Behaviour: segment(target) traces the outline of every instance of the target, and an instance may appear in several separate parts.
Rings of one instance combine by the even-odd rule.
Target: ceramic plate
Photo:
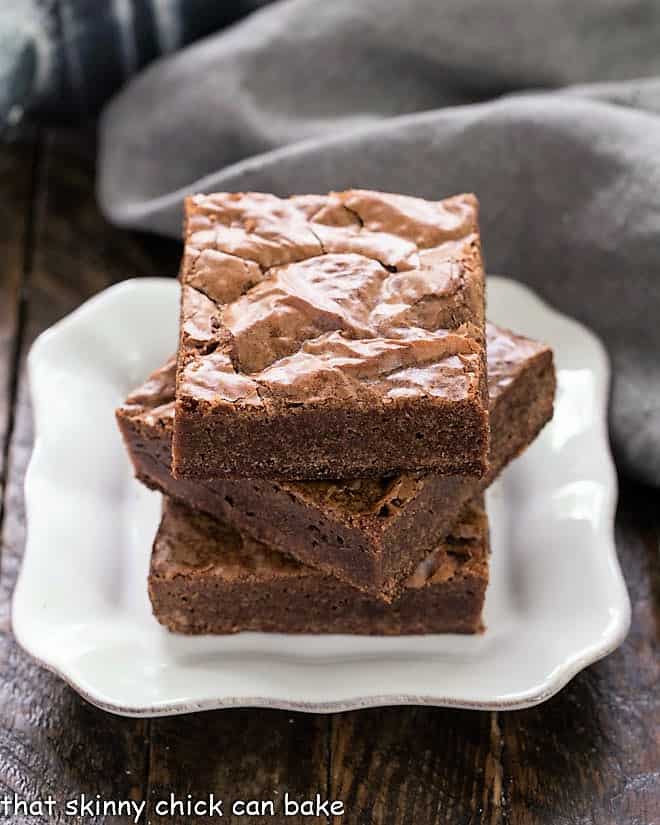
[[[612,530],[617,487],[605,428],[609,365],[600,342],[582,326],[551,310],[526,288],[504,278],[489,278],[489,317],[497,323],[548,342],[555,350],[559,381],[555,418],[529,450],[504,473],[487,495],[492,535],[492,576],[485,607],[486,632],[481,636],[434,635],[397,638],[247,634],[224,637],[187,637],[168,634],[152,617],[145,587],[150,550],[159,517],[160,497],[135,482],[114,419],[114,407],[175,349],[179,291],[174,279],[129,280],[98,295],[37,339],[28,357],[37,438],[26,482],[28,541],[13,604],[13,629],[20,645],[94,704],[120,714],[139,716],[161,715],[232,706],[263,706],[324,712],[380,705],[424,704],[486,709],[517,708],[539,703],[558,691],[575,673],[619,646],[629,626],[629,601],[616,556]]]

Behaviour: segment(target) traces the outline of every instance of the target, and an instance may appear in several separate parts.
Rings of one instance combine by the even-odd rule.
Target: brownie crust
[[[195,196],[186,200],[185,247],[180,276],[182,284],[172,471],[177,479],[264,478],[312,479],[367,477],[408,470],[481,476],[486,472],[489,428],[484,339],[484,276],[480,248],[477,200],[470,194],[433,202],[400,195],[354,190],[321,196],[297,196],[283,199],[261,193],[227,193]]]
[[[255,479],[218,480],[206,482],[172,478],[170,468],[175,366],[173,360],[160,369],[117,410],[117,418],[138,478],[150,487],[224,521],[253,537],[383,600],[393,600],[403,581],[434,545],[455,523],[464,505],[492,482],[498,473],[529,444],[552,415],[555,381],[552,353],[547,346],[489,324],[487,328],[491,431],[490,471],[482,480],[461,476],[450,477],[416,473],[380,478],[307,482]]]
[[[483,629],[481,617],[488,577],[488,524],[482,501],[470,504],[449,537],[441,543],[409,579],[400,597],[391,606],[358,591],[333,577],[306,566],[205,515],[166,498],[163,517],[154,543],[149,579],[149,594],[156,619],[172,631],[189,634],[223,634],[251,631],[287,633],[397,635],[439,633],[476,633]]]

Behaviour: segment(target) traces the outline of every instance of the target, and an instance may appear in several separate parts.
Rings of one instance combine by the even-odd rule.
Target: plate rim
[[[607,471],[607,499],[602,518],[609,524],[607,553],[602,561],[609,566],[617,587],[619,602],[610,612],[609,620],[599,640],[581,649],[556,667],[541,684],[506,698],[487,700],[463,700],[459,697],[425,693],[378,693],[331,701],[307,701],[261,696],[227,696],[188,701],[184,699],[142,704],[133,706],[114,701],[97,688],[87,683],[64,664],[37,654],[20,616],[26,588],[23,558],[11,600],[11,628],[18,646],[41,666],[59,677],[87,701],[103,710],[117,715],[137,718],[167,716],[210,710],[255,707],[324,714],[375,707],[417,705],[492,711],[524,709],[542,703],[556,694],[583,669],[608,655],[622,643],[628,632],[631,620],[631,604],[618,556],[614,534],[614,521],[618,495],[618,481],[608,437],[604,442],[603,461]],[[27,360],[27,371],[34,426],[34,442],[24,481],[26,532],[24,559],[30,549],[30,525],[33,508],[33,479],[43,445],[39,422],[42,411],[36,400],[35,377],[36,366],[48,341],[94,310],[109,298],[153,284],[170,284],[174,279],[159,277],[125,279],[96,294],[40,334],[31,345]],[[501,287],[521,291],[526,299],[538,304],[543,311],[563,324],[571,325],[592,344],[602,370],[604,402],[597,415],[607,434],[607,402],[611,380],[611,364],[603,343],[593,331],[580,322],[554,308],[526,284],[504,276],[488,275],[487,285],[497,283]]]

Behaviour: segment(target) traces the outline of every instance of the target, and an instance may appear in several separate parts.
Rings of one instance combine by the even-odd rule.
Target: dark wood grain
[[[166,800],[171,792],[184,801],[189,793],[194,799],[207,800],[210,793],[225,800],[224,821],[259,823],[299,823],[312,820],[298,816],[284,816],[284,794],[297,801],[310,800],[318,793],[325,799],[327,794],[328,717],[263,710],[229,710],[169,719],[153,720],[149,780],[149,794],[152,811],[158,800]],[[247,817],[232,816],[232,804],[237,800],[273,801],[274,817],[265,809],[264,814]],[[171,819],[172,823],[204,822],[203,817],[176,816]]]
[[[117,718],[90,707],[57,678],[43,670],[16,647],[9,628],[9,601],[22,555],[25,534],[22,482],[33,439],[24,365],[29,344],[43,330],[103,287],[130,276],[175,273],[178,263],[179,245],[113,229],[98,215],[93,194],[93,137],[55,134],[40,142],[0,149],[0,166],[5,184],[0,195],[0,440],[10,447],[2,450],[3,510],[0,579],[0,795],[14,792],[31,801],[52,793],[60,802],[83,792],[107,798],[165,799],[205,798],[279,800],[286,791],[299,800],[316,794],[345,801],[346,814],[333,820],[344,825],[416,823],[515,825],[660,825],[660,677],[658,643],[660,637],[659,494],[625,483],[617,520],[617,544],[634,605],[632,633],[620,650],[580,675],[556,697],[538,708],[512,713],[483,713],[425,708],[376,709],[327,717],[260,710],[235,710],[144,722]],[[61,811],[54,817],[14,817],[15,823],[128,822],[130,818],[65,818]],[[282,816],[281,806],[276,817],[244,817],[240,821],[277,823],[302,821]],[[171,818],[171,822],[204,823],[210,820],[195,815]]]
[[[425,823],[441,825],[448,823],[497,823],[501,821],[501,775],[500,736],[496,714],[442,709],[412,708],[379,709],[341,714],[333,718],[330,795],[344,800],[348,816],[335,822],[363,824],[372,823]]]
[[[25,537],[22,485],[33,437],[24,365],[26,352],[37,335],[96,291],[130,274],[155,274],[163,271],[162,245],[109,229],[96,210],[93,193],[93,169],[89,141],[64,137],[49,138],[40,148],[31,204],[23,206],[29,229],[16,231],[19,242],[26,230],[33,241],[28,262],[14,249],[10,232],[3,240],[0,265],[5,269],[7,256],[12,263],[8,275],[15,280],[12,270],[19,269],[26,302],[19,329],[14,321],[19,373],[16,381],[9,379],[10,388],[16,383],[17,395],[8,399],[14,410],[4,501],[0,589],[0,795],[16,793],[27,800],[44,799],[50,792],[60,804],[53,817],[13,817],[12,823],[76,821],[64,816],[63,802],[83,792],[93,796],[98,793],[109,799],[141,797],[146,787],[147,723],[116,718],[90,707],[57,678],[41,668],[17,648],[9,628],[9,598],[17,573]],[[3,214],[13,208],[11,186],[0,192]],[[90,821],[130,822],[128,816],[112,820],[101,816]],[[176,258],[170,248],[169,271],[174,271]],[[23,156],[23,149],[12,150]],[[25,174],[19,165],[17,174]]]

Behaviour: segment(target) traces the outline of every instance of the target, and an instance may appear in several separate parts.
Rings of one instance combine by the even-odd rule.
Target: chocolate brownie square
[[[477,199],[468,194],[433,202],[406,196],[355,190],[326,195],[283,198],[257,193],[197,195],[186,200],[185,246],[180,275],[182,290],[172,469],[177,479],[268,478],[310,479],[372,477],[407,470],[482,476],[486,472],[489,434],[484,331],[484,274],[480,249]]]

